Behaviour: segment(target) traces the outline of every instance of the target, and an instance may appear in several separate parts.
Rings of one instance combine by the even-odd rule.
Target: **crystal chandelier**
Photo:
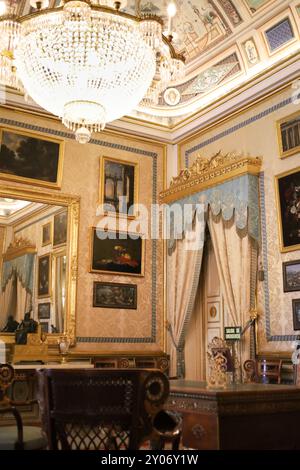
[[[184,74],[184,57],[176,53],[172,44],[172,17],[177,12],[174,3],[169,10],[168,34],[163,35],[163,21],[156,15],[134,16],[119,10],[126,4],[112,0],[64,0],[62,6],[55,8],[48,8],[48,0],[31,0],[30,4],[37,10],[23,17],[16,14],[16,0],[6,0],[6,12],[0,16],[0,84],[25,91],[41,107],[62,119],[63,124],[74,132],[77,142],[84,143],[89,142],[92,132],[98,132],[104,128],[106,123],[118,119],[133,110],[141,101],[145,104],[157,104],[161,92],[173,82],[180,80]]]

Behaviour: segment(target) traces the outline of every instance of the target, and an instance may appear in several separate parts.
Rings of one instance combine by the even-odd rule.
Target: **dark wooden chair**
[[[158,435],[153,424],[154,419],[162,409],[169,392],[169,381],[162,372],[154,370],[128,369],[93,369],[67,370],[49,369],[38,371],[38,396],[44,429],[47,435],[50,449],[75,450],[120,450],[139,449],[146,440],[157,440]],[[173,436],[178,436],[177,431]]]
[[[4,418],[12,415],[14,417],[15,423],[11,424],[0,425],[0,450],[41,450],[46,448],[47,442],[42,433],[41,427],[33,426],[23,425],[22,418],[16,406],[32,404],[28,402],[14,402],[7,396],[7,391],[14,381],[14,368],[8,364],[0,364],[0,413]]]
[[[281,378],[282,360],[256,359],[258,360],[249,360],[245,361],[244,365],[244,369],[246,373],[247,381],[250,382],[262,383],[271,384],[281,384]]]

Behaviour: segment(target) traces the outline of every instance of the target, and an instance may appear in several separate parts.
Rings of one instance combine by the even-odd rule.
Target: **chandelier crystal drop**
[[[152,15],[144,16],[132,16],[120,10],[127,3],[110,0],[65,0],[61,7],[44,9],[48,1],[31,0],[31,4],[38,8],[36,12],[20,17],[11,14],[0,17],[0,84],[25,91],[37,104],[54,115],[59,116],[66,127],[74,132],[78,142],[85,143],[89,141],[92,133],[103,130],[107,122],[113,121],[129,113],[141,102],[148,105],[157,103],[161,92],[168,86],[182,78],[184,73],[184,58],[176,53],[169,38],[162,35],[163,24],[160,18]]]

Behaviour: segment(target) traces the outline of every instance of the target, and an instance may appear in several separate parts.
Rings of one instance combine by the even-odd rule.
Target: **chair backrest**
[[[150,437],[153,428],[152,423],[153,418],[162,407],[168,396],[169,390],[169,381],[162,372],[154,370],[125,369],[70,369],[66,370],[50,369],[45,369],[38,372],[38,396],[43,426],[48,438],[50,449],[110,450],[129,449],[138,449],[143,441]]]
[[[248,378],[249,382],[256,382],[270,384],[281,384],[281,378],[282,360],[256,359],[258,360],[249,360],[245,361],[244,365],[244,369]]]
[[[0,406],[3,405],[7,405],[10,401],[8,396],[7,395],[7,390],[11,385],[13,383],[14,377],[14,370],[12,366],[8,364],[4,364],[0,363]]]

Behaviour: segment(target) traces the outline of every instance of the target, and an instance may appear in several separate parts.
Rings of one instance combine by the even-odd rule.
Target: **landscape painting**
[[[283,286],[284,292],[288,292],[299,291],[300,289],[300,260],[295,261],[285,262],[283,264]]]
[[[94,282],[93,297],[93,307],[111,308],[126,309],[137,309],[137,285],[127,284],[112,283],[102,282]]]
[[[57,189],[60,188],[62,172],[62,143],[58,141],[45,139],[29,134],[6,129],[0,129],[0,174],[1,178],[32,184],[50,187]]]

